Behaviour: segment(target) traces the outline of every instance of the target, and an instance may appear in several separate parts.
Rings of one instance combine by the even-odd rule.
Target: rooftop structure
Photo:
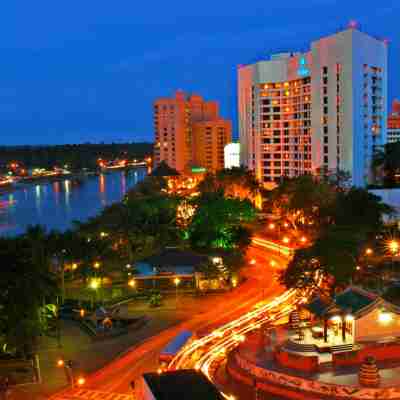
[[[160,374],[152,373],[148,373],[144,374],[140,389],[141,395],[138,397],[142,400],[223,400],[223,397],[217,389],[201,372],[194,370],[178,370]]]

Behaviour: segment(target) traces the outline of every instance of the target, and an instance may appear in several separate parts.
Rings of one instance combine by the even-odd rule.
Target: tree
[[[312,223],[316,230],[320,229],[322,225],[330,223],[332,207],[335,201],[337,191],[335,186],[325,180],[321,180],[309,175],[305,175],[294,178],[286,179],[277,188],[272,191],[268,201],[270,208],[277,214],[289,222],[295,231],[299,229],[299,225],[304,224]]]
[[[0,332],[6,338],[6,342],[24,356],[30,356],[35,338],[45,330],[43,323],[41,311],[42,307],[54,298],[58,292],[57,281],[50,269],[50,255],[44,252],[46,236],[43,236],[44,243],[40,243],[40,238],[43,232],[38,230],[30,230],[30,234],[13,239],[0,239],[0,257],[3,264],[0,274]]]
[[[235,167],[233,168],[220,170],[215,174],[207,174],[205,178],[200,182],[199,187],[200,192],[205,193],[209,192],[214,193],[222,192],[227,197],[237,198],[242,200],[249,199],[254,204],[260,202],[261,186],[252,172],[243,167]]]
[[[392,187],[396,186],[397,182],[396,175],[400,174],[400,142],[394,142],[385,144],[384,149],[377,152],[374,156],[372,166],[375,176],[375,180],[377,181],[382,178],[384,186],[388,187]]]
[[[316,241],[309,248],[296,251],[295,256],[289,264],[288,268],[281,274],[281,282],[288,287],[316,287],[318,279],[323,278],[326,284],[333,290],[338,286],[343,286],[351,282],[356,270],[357,265],[362,261],[363,251],[368,240],[383,228],[383,215],[392,211],[390,207],[382,203],[380,198],[363,189],[357,188],[352,188],[348,191],[338,191],[330,207],[327,212],[330,216],[330,223],[323,226]]]
[[[250,242],[250,232],[243,225],[255,219],[255,211],[249,200],[242,200],[231,198],[226,198],[220,193],[206,193],[197,200],[197,208],[188,229],[188,234],[191,245],[196,248],[213,249],[224,249],[245,248]]]

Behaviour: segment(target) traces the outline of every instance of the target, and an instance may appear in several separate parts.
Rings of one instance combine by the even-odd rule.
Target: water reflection
[[[30,184],[19,188],[12,193],[0,195],[0,235],[14,235],[24,232],[28,225],[40,224],[44,225],[49,229],[65,230],[71,226],[72,221],[77,220],[83,221],[99,213],[103,207],[117,201],[121,200],[125,193],[146,175],[146,169],[139,169],[126,172],[122,171],[117,171],[90,177],[80,180],[67,180],[60,182]]]

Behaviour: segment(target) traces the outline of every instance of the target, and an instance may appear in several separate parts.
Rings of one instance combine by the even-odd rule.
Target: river
[[[111,172],[104,174],[89,176],[81,180],[67,179],[61,181],[33,183],[21,185],[11,192],[0,195],[0,236],[13,236],[24,232],[29,225],[41,224],[49,230],[63,231],[71,227],[74,220],[84,221],[91,217],[96,215],[106,206],[121,200],[126,192],[146,176],[146,169],[139,168],[132,170]]]

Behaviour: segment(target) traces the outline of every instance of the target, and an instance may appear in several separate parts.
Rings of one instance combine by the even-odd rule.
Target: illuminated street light
[[[250,265],[255,265],[256,264],[256,260],[254,258],[250,260]]]
[[[307,238],[304,236],[302,236],[300,240],[302,243],[306,243],[307,242]]]
[[[397,254],[399,250],[399,243],[395,240],[391,240],[388,244],[388,246],[392,254]]]
[[[290,240],[289,238],[285,236],[285,238],[284,236],[282,240],[283,242],[283,243],[287,244],[291,241]]]
[[[276,263],[275,260],[271,260],[270,262],[270,266],[273,267],[277,264]]]
[[[78,267],[77,263],[73,263],[72,266],[72,270],[76,270]]]
[[[286,228],[290,225],[286,222],[284,224],[285,229]]]
[[[275,229],[275,224],[274,223],[270,223],[268,227],[269,227],[270,231],[271,230]]]
[[[378,320],[381,324],[385,325],[389,324],[392,320],[392,314],[386,311],[387,310],[382,310],[379,314],[378,316]]]
[[[90,285],[89,285],[91,289],[97,290],[99,288],[100,284],[98,279],[93,278],[90,282]]]
[[[79,377],[77,380],[77,384],[80,386],[83,386],[84,385],[86,381],[84,377]]]
[[[95,269],[99,269],[101,265],[101,263],[99,262],[95,262],[93,265],[93,266]]]
[[[365,250],[365,254],[368,255],[372,255],[373,254],[373,250],[370,248],[368,248]]]
[[[136,286],[136,280],[132,279],[130,281],[129,279],[128,285],[133,288],[137,287]]]
[[[57,362],[57,366],[61,368],[62,367],[64,367],[65,363],[63,359],[59,359]]]
[[[109,235],[107,233],[102,231],[100,234],[100,237],[103,238]]]
[[[176,308],[178,304],[178,287],[181,281],[179,278],[180,277],[175,277],[174,279],[174,283],[176,287]]]

